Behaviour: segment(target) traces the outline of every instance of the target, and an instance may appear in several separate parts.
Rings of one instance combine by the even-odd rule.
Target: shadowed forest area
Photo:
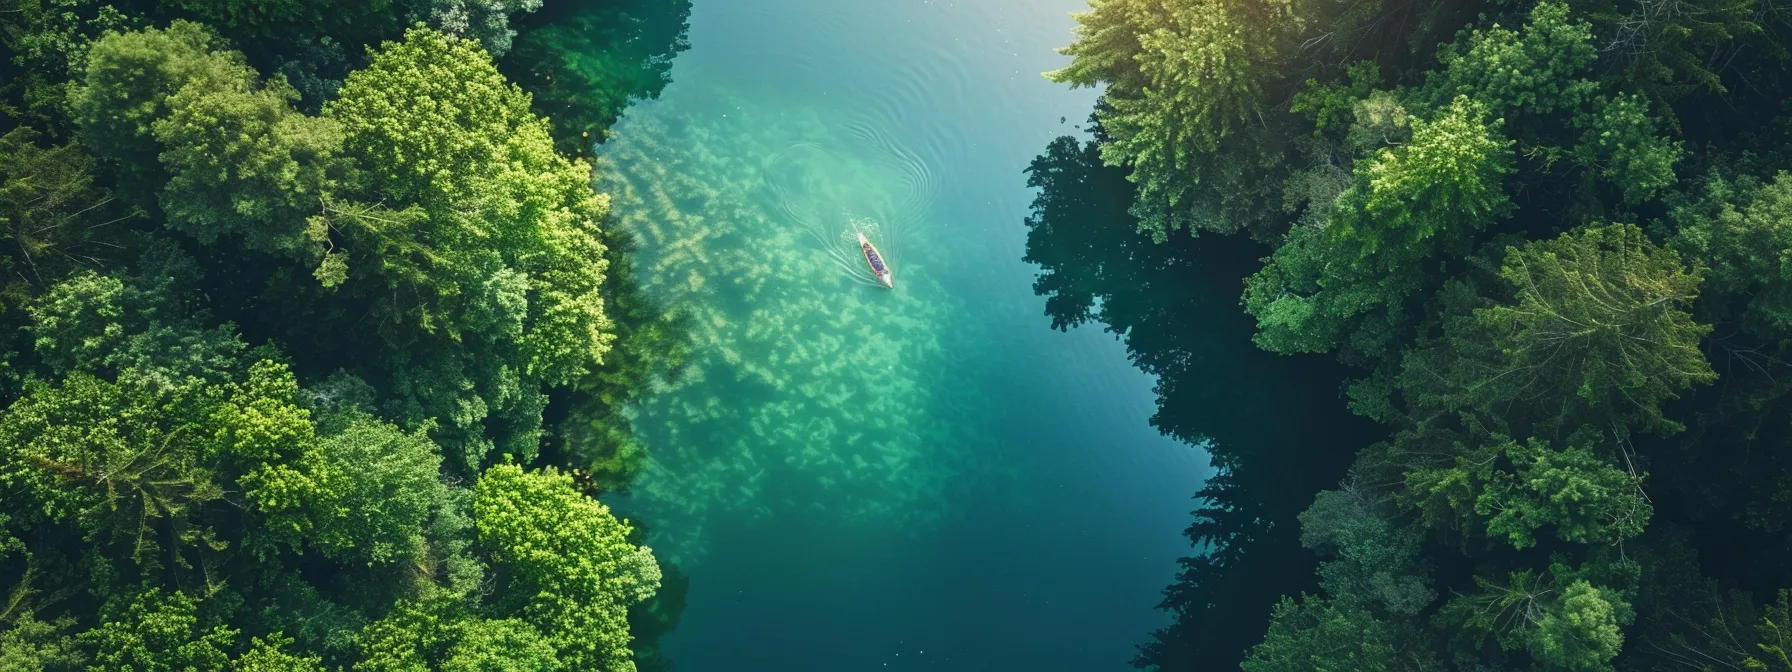
[[[669,670],[655,642],[676,625],[687,581],[642,543],[645,533],[593,498],[624,487],[641,458],[619,409],[679,360],[679,325],[634,287],[629,237],[608,226],[609,197],[593,191],[589,151],[630,102],[657,96],[684,41],[689,0],[380,0],[373,2],[221,0],[7,0],[0,9],[0,481],[0,670]]]
[[[1318,356],[1278,357],[1251,344],[1252,322],[1237,307],[1236,286],[1267,248],[1244,237],[1181,238],[1159,243],[1137,229],[1137,219],[1127,213],[1134,192],[1123,170],[1102,164],[1096,143],[1063,136],[1031,164],[1029,183],[1041,190],[1028,223],[1027,259],[1042,268],[1034,290],[1047,297],[1046,310],[1059,330],[1097,322],[1123,340],[1135,365],[1158,378],[1158,408],[1151,421],[1161,432],[1205,448],[1218,472],[1197,495],[1203,501],[1188,535],[1201,554],[1181,560],[1183,580],[1170,591],[1177,603],[1210,605],[1201,627],[1179,627],[1160,633],[1165,643],[1155,646],[1189,669],[1217,669],[1237,662],[1238,643],[1259,635],[1277,596],[1315,589],[1312,554],[1301,551],[1295,518],[1318,490],[1334,485],[1349,466],[1350,452],[1335,446],[1364,446],[1376,439],[1375,425],[1335,403],[1337,383],[1346,369]]]
[[[1159,377],[1157,427],[1186,441],[1208,441],[1218,473],[1198,495],[1192,554],[1161,604],[1175,620],[1141,646],[1135,667],[1162,670],[1792,670],[1788,601],[1792,507],[1788,283],[1792,244],[1790,8],[1775,0],[1588,0],[1484,3],[1233,0],[1096,0],[1078,20],[1071,65],[1046,76],[1070,86],[1105,86],[1089,143],[1063,137],[1034,162],[1028,259],[1042,265],[1036,287],[1058,327],[1099,321],[1123,338],[1137,365]],[[1246,413],[1217,414],[1232,366],[1240,376],[1282,377],[1290,398],[1256,400]],[[1238,325],[1191,323],[1186,305],[1237,303]]]

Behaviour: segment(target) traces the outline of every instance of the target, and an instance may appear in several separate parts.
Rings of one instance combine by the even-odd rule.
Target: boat
[[[884,261],[882,256],[871,242],[861,233],[857,233],[857,238],[867,262],[876,278],[887,288],[893,289],[893,275]]]

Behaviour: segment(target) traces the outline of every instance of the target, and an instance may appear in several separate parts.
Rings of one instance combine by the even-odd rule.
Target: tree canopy
[[[1196,547],[1161,604],[1176,620],[1140,647],[1139,669],[1506,669],[1569,670],[1778,669],[1785,661],[1777,595],[1792,583],[1784,558],[1792,511],[1786,282],[1792,137],[1786,107],[1792,22],[1763,2],[1548,1],[1533,3],[1095,0],[1078,21],[1068,66],[1045,77],[1072,86],[1104,86],[1089,141],[1061,137],[1033,165],[1028,260],[1042,264],[1036,285],[1057,328],[1098,320],[1123,337],[1135,362],[1158,378],[1159,428],[1207,448],[1217,469],[1187,534]],[[1180,268],[1220,267],[1243,277],[1241,303],[1255,346],[1331,376],[1320,382],[1277,372],[1277,388],[1312,385],[1336,394],[1259,419],[1254,431],[1277,438],[1281,422],[1317,423],[1313,405],[1345,407],[1382,425],[1379,437],[1312,429],[1314,445],[1290,449],[1194,408],[1242,404],[1187,397],[1223,369],[1201,354],[1233,348],[1186,335],[1214,331],[1224,308],[1163,300],[1233,282]],[[1333,356],[1343,369],[1318,369],[1312,355]],[[1307,556],[1276,563],[1267,551]],[[1252,562],[1284,573],[1248,573]]]
[[[315,279],[268,277],[269,292],[324,319],[308,328],[267,327],[303,352],[306,340],[350,360],[347,367],[393,395],[388,409],[408,427],[434,422],[434,436],[455,454],[449,464],[470,470],[503,453],[527,460],[535,454],[543,387],[568,384],[597,369],[613,339],[601,289],[609,261],[598,225],[608,201],[590,188],[590,166],[556,154],[547,121],[532,113],[529,96],[505,80],[477,43],[420,28],[377,51],[368,66],[351,74],[318,118],[294,110],[297,94],[278,77],[265,83],[204,26],[178,20],[170,28],[109,36],[96,43],[86,84],[76,97],[88,141],[123,166],[150,163],[140,179],[166,179],[159,202],[169,227],[208,245],[225,238]],[[127,77],[136,70],[160,73],[150,77]]]
[[[506,81],[476,44],[420,29],[376,54],[369,67],[352,75],[324,115],[343,124],[346,151],[360,160],[364,201],[390,206],[334,206],[313,217],[311,235],[337,248],[347,268],[338,292],[370,300],[387,359],[374,364],[404,402],[394,410],[411,423],[436,418],[442,436],[474,465],[487,456],[489,446],[524,459],[533,455],[539,435],[532,431],[487,433],[483,423],[488,415],[511,427],[535,427],[545,401],[539,387],[569,383],[598,365],[612,340],[600,290],[607,264],[598,224],[607,209],[607,199],[591,190],[589,165],[556,154],[547,122],[530,112],[528,95]]]
[[[679,607],[654,600],[664,574],[649,548],[568,474],[604,469],[610,483],[625,484],[630,464],[598,463],[599,439],[629,433],[617,406],[632,398],[677,339],[654,307],[611,271],[629,268],[627,237],[600,228],[609,202],[593,190],[590,166],[557,148],[552,124],[495,64],[519,30],[510,20],[540,8],[541,1],[302,2],[30,0],[0,12],[0,52],[9,72],[0,91],[0,478],[0,669],[321,672],[325,670],[624,670],[665,668],[652,643],[635,653],[630,618],[668,628]],[[640,29],[611,16],[591,44],[622,51]],[[550,395],[565,408],[561,427],[543,421]],[[643,336],[622,346],[624,361],[605,361],[619,334]],[[549,434],[585,441],[542,454]],[[606,312],[609,297],[620,297],[624,325]]]

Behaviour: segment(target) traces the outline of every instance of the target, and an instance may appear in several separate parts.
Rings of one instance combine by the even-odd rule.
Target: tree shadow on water
[[[537,12],[521,17],[513,48],[498,64],[506,76],[532,93],[536,112],[553,120],[555,140],[562,152],[589,158],[592,147],[606,137],[610,128],[628,106],[636,101],[655,99],[671,80],[671,68],[676,55],[690,47],[687,37],[691,0],[550,0]]]
[[[1250,644],[1262,640],[1270,608],[1279,596],[1315,590],[1315,556],[1300,546],[1297,517],[1319,491],[1338,483],[1358,449],[1378,438],[1375,424],[1349,413],[1339,395],[1347,370],[1319,356],[1281,356],[1257,349],[1251,340],[1255,327],[1238,303],[1244,280],[1269,250],[1241,236],[1176,236],[1161,244],[1140,231],[1129,213],[1134,191],[1123,170],[1102,164],[1096,143],[1061,136],[1028,168],[1030,186],[1040,189],[1026,223],[1029,228],[1026,260],[1041,266],[1034,286],[1057,330],[1098,322],[1124,342],[1133,364],[1156,377],[1157,410],[1150,422],[1163,433],[1206,449],[1217,472],[1195,496],[1199,504],[1187,533],[1197,553],[1180,561],[1181,570],[1159,606],[1173,614],[1174,623],[1151,634],[1132,664],[1142,669],[1183,670],[1235,669]]]

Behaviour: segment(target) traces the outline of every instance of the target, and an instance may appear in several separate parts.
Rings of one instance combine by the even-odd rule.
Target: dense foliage
[[[1098,319],[1124,335],[1137,362],[1160,377],[1160,428],[1207,444],[1218,469],[1189,533],[1198,550],[1164,600],[1177,622],[1152,636],[1135,662],[1141,669],[1354,670],[1557,670],[1786,669],[1785,589],[1792,584],[1792,439],[1786,265],[1792,246],[1790,22],[1774,0],[1334,3],[1299,0],[1093,0],[1056,82],[1106,87],[1090,143],[1061,138],[1035,164],[1029,259],[1043,265],[1038,288],[1060,327]],[[1341,432],[1295,448],[1272,426],[1254,440],[1222,419],[1210,427],[1165,421],[1199,412],[1182,390],[1206,384],[1185,332],[1211,326],[1181,323],[1163,298],[1199,281],[1239,284],[1257,347],[1296,363],[1327,355],[1349,369],[1332,401],[1383,425],[1379,441]],[[1292,404],[1261,418],[1269,426],[1314,410]],[[1162,271],[1191,263],[1221,272],[1170,279]],[[1231,239],[1244,236],[1269,247],[1259,255]]]
[[[590,165],[566,155],[564,137],[493,59],[512,47],[511,16],[540,9],[541,1],[249,2],[230,0],[21,0],[0,11],[0,323],[0,670],[628,670],[665,665],[650,640],[675,622],[682,590],[675,568],[662,568],[635,528],[593,498],[596,488],[623,486],[630,464],[612,437],[629,433],[616,410],[664,366],[677,331],[625,279],[630,241],[605,227],[608,199],[593,190]],[[655,95],[682,37],[682,18],[663,48],[643,48],[624,22],[583,46],[599,52],[612,39],[649,73],[591,95],[621,100],[596,124],[612,122],[623,101]],[[663,581],[673,588],[672,603],[655,597]]]

